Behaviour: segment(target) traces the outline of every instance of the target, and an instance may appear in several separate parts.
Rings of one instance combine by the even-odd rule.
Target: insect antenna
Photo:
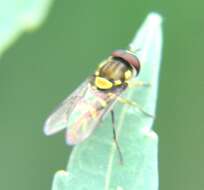
[[[119,155],[120,164],[122,165],[123,163],[123,159],[122,152],[121,152],[119,144],[117,138],[115,124],[115,115],[113,110],[111,110],[111,115],[112,123],[113,135],[113,139],[116,145],[117,150]]]

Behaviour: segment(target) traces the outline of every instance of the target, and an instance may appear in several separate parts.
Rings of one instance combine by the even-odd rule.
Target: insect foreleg
[[[120,148],[117,138],[116,130],[115,125],[115,115],[113,110],[111,110],[111,116],[112,122],[113,136],[114,141],[116,145],[116,147],[118,151],[119,155],[120,163],[123,164],[123,158]]]
[[[121,103],[125,104],[129,106],[135,107],[136,108],[145,115],[149,117],[155,118],[155,116],[147,112],[139,105],[134,101],[129,100],[122,97],[118,97],[117,100]]]
[[[151,85],[151,83],[137,80],[138,81],[133,80],[135,81],[128,81],[126,82],[129,88],[146,87],[150,87]]]

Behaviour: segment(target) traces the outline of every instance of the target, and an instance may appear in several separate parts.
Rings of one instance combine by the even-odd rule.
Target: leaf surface
[[[25,31],[29,31],[34,29],[38,27],[42,22],[46,16],[53,0],[0,0],[0,57],[6,49],[13,43],[14,43],[19,36]]]

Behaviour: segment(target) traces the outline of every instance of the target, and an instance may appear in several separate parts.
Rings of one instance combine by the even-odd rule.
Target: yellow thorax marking
[[[125,73],[125,80],[129,80],[132,76],[132,72],[129,70],[128,69]]]
[[[112,88],[113,84],[111,82],[104,78],[100,77],[96,77],[95,80],[95,84],[98,88],[103,89],[108,89]]]
[[[98,70],[95,72],[96,77],[97,76],[99,76],[99,74],[100,74]]]
[[[115,84],[117,86],[122,84],[121,80],[115,80],[114,82],[114,86]]]

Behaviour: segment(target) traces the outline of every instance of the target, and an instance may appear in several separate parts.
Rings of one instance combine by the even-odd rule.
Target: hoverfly
[[[114,114],[112,110],[113,107],[122,93],[128,88],[130,80],[139,74],[140,68],[140,63],[138,59],[131,51],[121,50],[117,50],[111,53],[113,54],[100,64],[94,74],[86,79],[76,90],[61,103],[58,107],[48,118],[45,123],[44,129],[45,135],[51,135],[60,131],[66,128],[66,140],[67,144],[72,145],[78,144],[87,139],[98,125],[103,118],[110,112],[112,117],[113,129],[113,134],[114,140],[120,156],[120,160],[122,161],[122,155],[117,141],[115,128],[114,123],[115,123]]]

